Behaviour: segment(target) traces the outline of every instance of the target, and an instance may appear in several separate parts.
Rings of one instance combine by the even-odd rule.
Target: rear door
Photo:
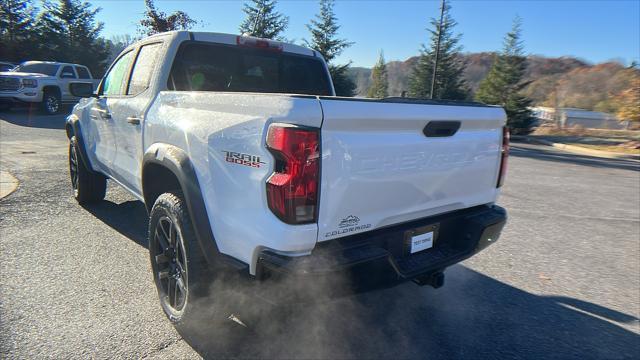
[[[319,220],[319,241],[345,236],[433,215],[493,202],[498,192],[496,187],[500,158],[500,146],[505,114],[501,108],[481,106],[453,106],[338,99],[320,98],[324,116],[321,132],[322,140],[322,175]]]
[[[77,76],[73,67],[74,66],[67,65],[63,66],[59,73],[58,80],[61,90],[61,101],[70,101],[76,98],[71,94],[69,84],[77,81]]]
[[[112,116],[118,151],[116,153],[113,166],[115,178],[127,187],[141,195],[140,172],[143,153],[142,144],[142,130],[145,114],[154,96],[154,92],[149,89],[152,79],[157,74],[155,70],[158,64],[158,56],[162,47],[162,42],[155,42],[140,46],[134,60],[128,83],[124,92],[126,94],[112,104],[113,109]]]

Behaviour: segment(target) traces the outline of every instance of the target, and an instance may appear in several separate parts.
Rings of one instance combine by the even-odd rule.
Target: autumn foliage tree
[[[628,70],[628,74],[630,79],[631,87],[619,93],[615,98],[615,102],[617,106],[617,110],[616,115],[619,120],[626,120],[633,121],[636,127],[640,125],[640,75],[638,69],[632,66]]]

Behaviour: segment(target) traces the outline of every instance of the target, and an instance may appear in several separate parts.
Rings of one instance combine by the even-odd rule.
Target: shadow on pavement
[[[44,115],[36,108],[23,107],[25,108],[15,108],[8,111],[0,111],[0,119],[4,120],[15,125],[27,127],[49,129],[64,129],[66,117],[70,111],[71,107],[63,107],[61,112],[56,115]]]
[[[212,303],[226,302],[220,307],[232,313],[248,325],[244,328],[230,321],[223,323],[211,317],[203,319],[203,325],[196,330],[180,331],[184,339],[205,358],[329,358],[442,359],[459,358],[492,359],[512,358],[613,359],[636,358],[640,353],[640,335],[621,327],[620,324],[638,324],[635,317],[580,300],[561,297],[548,297],[531,294],[457,264],[447,271],[447,285],[441,289],[421,288],[409,282],[393,288],[335,299],[320,300],[304,304],[266,304],[258,298],[249,300],[234,298],[212,300]],[[244,313],[252,314],[245,319]]]
[[[148,215],[144,204],[140,201],[127,201],[120,204],[105,200],[97,203],[82,206],[97,218],[112,228],[141,246],[148,248],[147,232],[148,222]]]
[[[611,168],[627,170],[640,171],[640,161],[635,160],[617,159],[608,159],[596,157],[563,152],[550,148],[549,150],[538,147],[523,146],[524,143],[517,143],[513,142],[509,156],[531,158],[539,160],[551,161],[603,168]]]
[[[638,358],[640,354],[640,335],[622,326],[638,328],[638,318],[579,299],[557,296],[537,296],[457,264],[446,271],[446,286],[438,290],[406,283],[394,287],[333,298],[319,297],[310,301],[267,301],[259,290],[270,282],[260,284],[250,279],[217,280],[211,287],[204,310],[196,326],[177,329],[186,342],[205,358],[371,358],[405,359],[450,358],[607,358],[608,359]],[[119,204],[106,201],[85,208],[105,223],[146,248],[147,214],[141,201],[130,201]],[[288,286],[297,287],[295,281],[305,281],[305,286],[317,286],[320,292],[334,285],[313,280],[296,280]],[[247,327],[227,319],[231,313]]]

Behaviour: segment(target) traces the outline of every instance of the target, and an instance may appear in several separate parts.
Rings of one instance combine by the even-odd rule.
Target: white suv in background
[[[69,87],[70,83],[90,83],[95,86],[100,80],[94,80],[90,71],[86,66],[76,64],[39,61],[27,61],[6,72],[0,72],[0,105],[5,109],[17,103],[39,104],[45,114],[54,114],[58,113],[63,103],[74,103],[79,99],[70,93]]]

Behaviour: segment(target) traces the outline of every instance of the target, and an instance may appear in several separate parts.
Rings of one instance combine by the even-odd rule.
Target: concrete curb
[[[625,159],[640,160],[640,155],[628,154],[613,152],[591,149],[579,146],[560,143],[555,143],[547,140],[532,138],[534,137],[519,135],[512,135],[511,139],[515,141],[521,141],[538,144],[549,146],[569,152],[597,157],[613,159]]]
[[[17,188],[20,182],[12,175],[8,171],[0,170],[0,199],[2,199],[14,192]]]

